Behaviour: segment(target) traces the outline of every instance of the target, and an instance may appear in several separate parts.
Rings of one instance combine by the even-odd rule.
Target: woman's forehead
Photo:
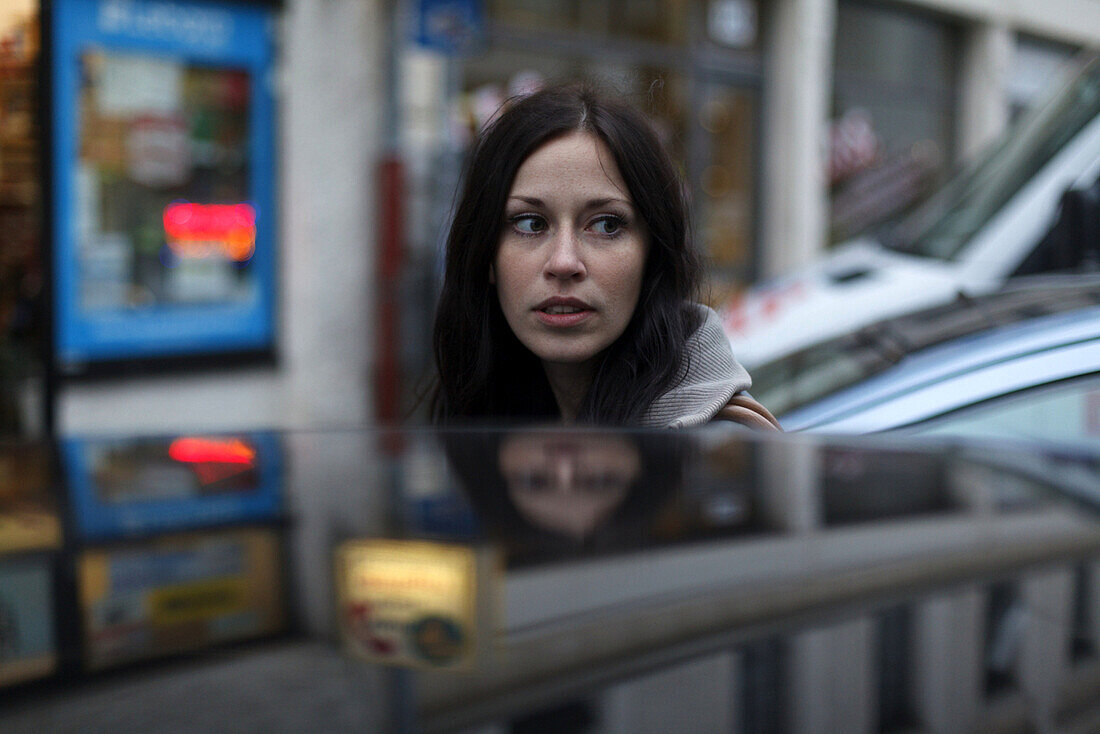
[[[519,166],[509,195],[545,200],[549,197],[559,198],[565,195],[576,195],[583,198],[623,199],[629,203],[631,198],[611,152],[603,141],[596,136],[585,132],[575,132],[568,135],[554,138],[539,147]]]

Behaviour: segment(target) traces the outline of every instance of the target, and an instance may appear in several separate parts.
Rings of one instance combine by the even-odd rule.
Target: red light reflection
[[[240,439],[214,439],[199,437],[184,437],[172,441],[168,448],[168,454],[171,459],[188,464],[206,485],[246,472],[255,466],[256,450]]]
[[[168,205],[163,212],[162,219],[168,245],[177,257],[194,259],[216,256],[222,256],[241,263],[248,261],[254,255],[256,240],[256,211],[251,205],[243,203],[224,205],[177,202]]]
[[[174,440],[170,443],[168,452],[170,457],[177,461],[188,463],[210,462],[227,463],[250,464],[254,462],[256,454],[255,450],[239,439],[211,439],[195,437],[188,437]]]

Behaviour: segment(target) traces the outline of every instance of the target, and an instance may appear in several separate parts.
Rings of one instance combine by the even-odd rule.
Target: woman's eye
[[[616,216],[606,216],[598,219],[590,226],[596,234],[607,236],[616,235],[624,226],[624,221],[620,218]]]
[[[626,485],[627,481],[613,472],[601,472],[603,473],[585,474],[580,474],[575,478],[574,482],[578,489],[588,494],[604,494],[612,492],[618,488]]]
[[[532,470],[522,474],[514,480],[515,489],[528,492],[537,493],[542,493],[547,491],[551,485],[550,476],[544,472]]]
[[[539,234],[547,229],[546,221],[540,217],[532,215],[522,215],[511,218],[511,222],[516,231],[522,234],[528,235]]]

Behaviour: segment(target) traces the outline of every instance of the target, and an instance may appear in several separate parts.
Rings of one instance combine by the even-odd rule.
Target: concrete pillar
[[[811,533],[820,528],[823,517],[823,506],[820,482],[822,471],[822,451],[815,443],[789,442],[762,442],[754,447],[758,455],[762,482],[765,489],[759,496],[761,504],[760,511],[767,525],[773,528],[799,534]]]
[[[282,139],[282,184],[281,335],[289,401],[286,424],[359,424],[372,414],[368,379],[374,326],[373,318],[376,181],[375,168],[380,149],[387,27],[383,4],[377,0],[297,0],[288,3],[285,18]]]
[[[390,529],[386,523],[393,514],[391,493],[387,491],[387,468],[382,459],[381,432],[297,432],[284,435],[283,442],[286,487],[294,503],[289,509],[295,519],[292,530],[290,554],[301,569],[331,569],[335,544],[349,538],[384,536]],[[312,634],[329,635],[336,612],[333,573],[299,573],[295,580],[297,605],[295,611],[301,624]],[[362,457],[358,462],[348,462],[351,456]],[[369,483],[375,491],[363,491]]]
[[[805,632],[793,637],[791,643],[790,698],[791,703],[791,731],[801,734],[812,734],[830,732],[867,733],[877,730],[876,705],[877,692],[873,661],[874,626],[871,618],[863,618],[822,629]]]
[[[409,209],[405,218],[406,244],[413,258],[432,255],[421,251],[436,244],[435,230],[440,224],[441,213],[432,210],[436,203],[432,195],[432,188],[438,175],[439,156],[446,142],[447,107],[450,102],[447,87],[448,59],[440,54],[418,49],[410,45],[399,51],[398,70],[398,101],[400,112],[400,126],[397,132],[399,150],[406,167],[406,205]]]
[[[1057,706],[1057,697],[1069,669],[1070,636],[1073,622],[1074,573],[1072,568],[1064,568],[1036,574],[1024,580],[1020,588],[1026,615],[1026,625],[1023,630],[1016,670],[1018,681],[1034,711],[1035,720],[1040,723],[1039,730],[1045,730],[1041,724],[1053,722]]]
[[[783,273],[809,261],[824,247],[828,219],[826,165],[827,155],[827,123],[832,92],[833,45],[836,17],[836,0],[777,0],[771,7],[772,15],[766,40],[766,54],[762,180],[761,274],[766,277]]]
[[[962,591],[941,596],[919,603],[914,610],[914,681],[913,702],[919,719],[929,732],[942,733],[972,730],[976,720],[982,695],[985,596],[980,588],[974,587]]]
[[[978,23],[965,30],[960,63],[957,134],[959,159],[964,161],[972,159],[1001,134],[1008,123],[1010,115],[1010,104],[1007,92],[1008,77],[1015,43],[1014,34],[1004,24]]]
[[[602,725],[598,731],[610,734],[617,732],[630,732],[637,734],[690,731],[705,734],[726,734],[737,731],[736,715],[738,696],[738,656],[733,653],[720,653],[659,671],[612,687],[601,697]]]

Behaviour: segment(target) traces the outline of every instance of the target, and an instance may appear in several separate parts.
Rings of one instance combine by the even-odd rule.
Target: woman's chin
[[[544,365],[565,368],[573,368],[590,365],[599,354],[601,350],[587,349],[541,349],[537,351],[532,350]]]

